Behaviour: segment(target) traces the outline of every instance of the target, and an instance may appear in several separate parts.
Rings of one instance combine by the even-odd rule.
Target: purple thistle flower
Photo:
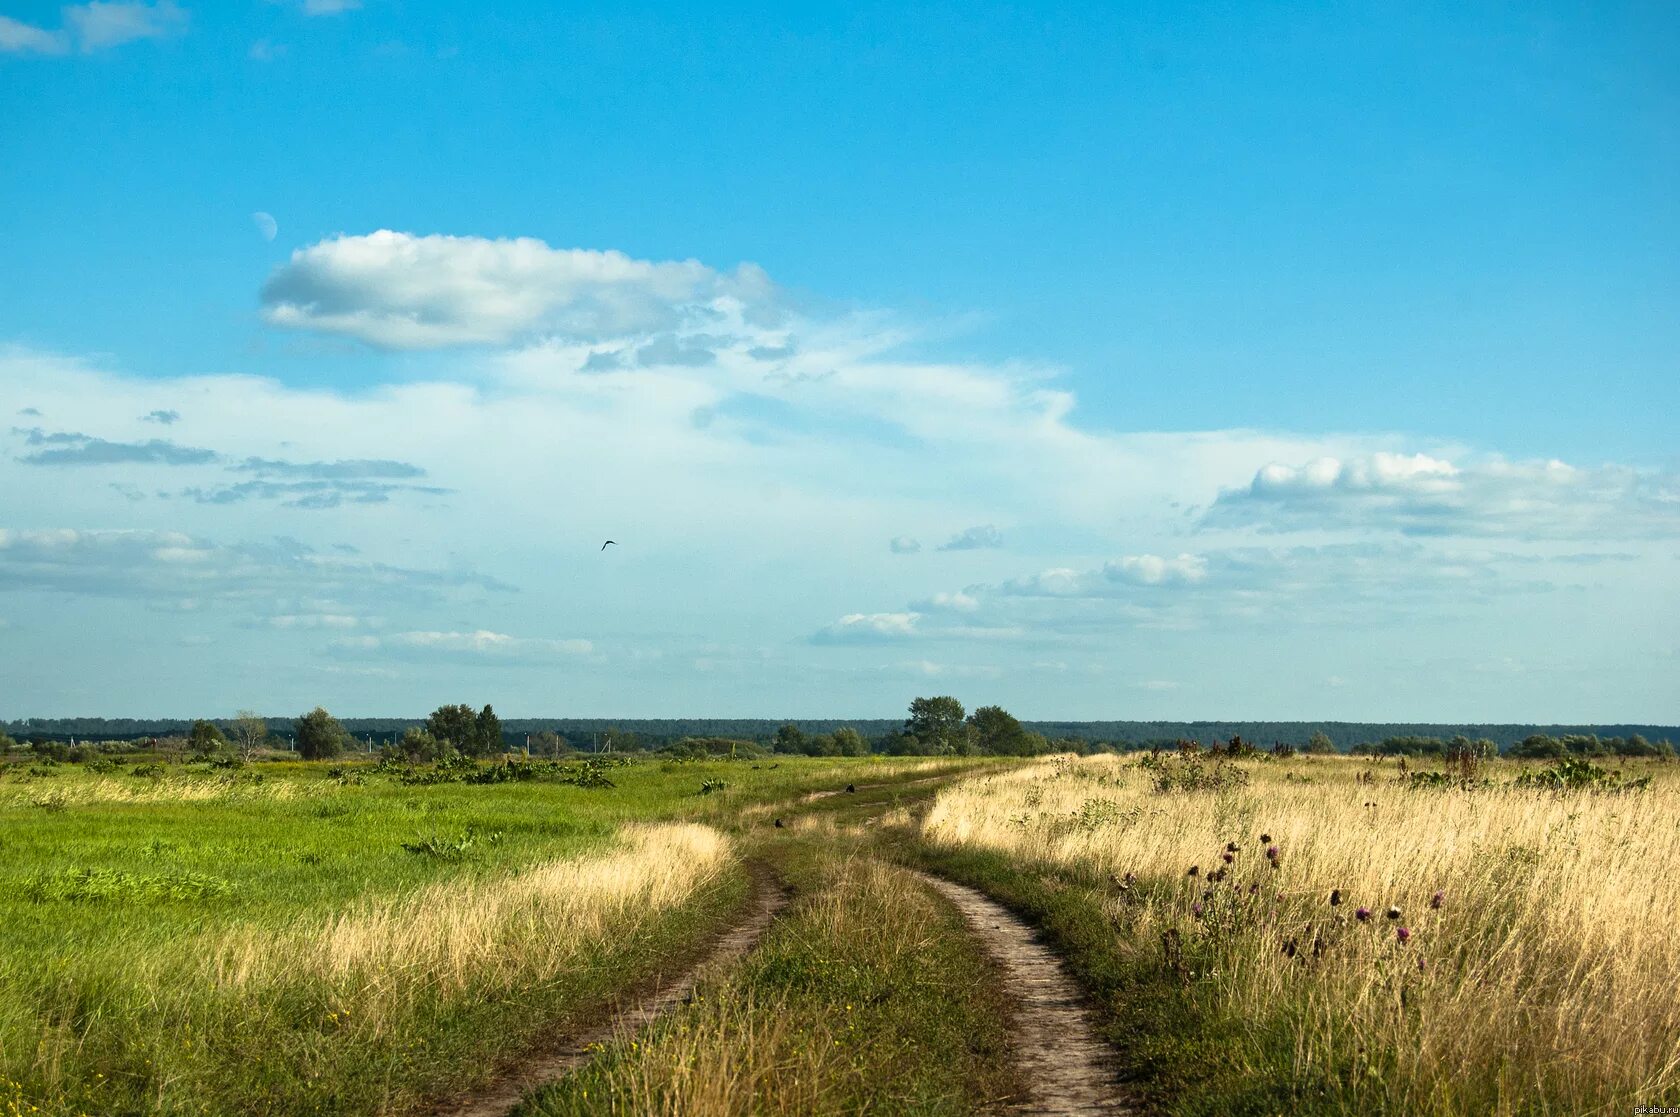
[[[1198,901],[1192,904],[1191,912],[1194,917],[1200,918],[1203,914],[1204,908],[1202,903]]]
[[[1199,865],[1192,865],[1189,869],[1187,875],[1191,877],[1197,877],[1200,873]]]
[[[1397,928],[1396,933],[1397,938],[1400,944],[1404,945],[1408,943],[1411,936],[1409,928],[1402,926]]]
[[[1234,854],[1227,852],[1222,855],[1222,860],[1228,864],[1232,863],[1234,859]]]
[[[1266,859],[1275,863],[1280,857],[1280,851],[1278,846],[1274,845],[1269,845],[1266,851]]]
[[[1257,882],[1252,882],[1249,886],[1248,890],[1251,895],[1257,893],[1259,887]]]
[[[1444,891],[1438,890],[1431,896],[1430,905],[1430,909],[1439,909],[1443,906],[1445,897]]]
[[[1270,844],[1272,840],[1270,833],[1263,833],[1259,839],[1262,844]]]
[[[1340,888],[1332,890],[1329,899],[1330,906],[1339,906],[1342,901],[1342,894]]]
[[[1424,957],[1420,956],[1417,959],[1417,965],[1420,973],[1426,971],[1426,966]]]
[[[1238,843],[1234,841],[1231,841],[1226,844],[1225,850],[1229,853],[1234,853],[1238,851],[1239,847]]]
[[[1368,921],[1371,917],[1371,909],[1361,906],[1356,910],[1355,915],[1356,919],[1362,922]]]
[[[1402,914],[1401,909],[1397,906],[1390,906],[1385,913],[1388,920],[1396,920],[1400,919]]]

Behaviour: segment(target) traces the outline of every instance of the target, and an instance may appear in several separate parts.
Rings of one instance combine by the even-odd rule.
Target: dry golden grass
[[[296,779],[252,780],[230,775],[178,775],[143,779],[107,777],[68,779],[26,779],[0,784],[0,808],[30,805],[81,806],[97,804],[164,804],[178,802],[216,802],[289,801],[325,795],[337,788],[327,781],[309,784]]]
[[[1654,765],[1652,789],[1632,794],[1550,793],[1504,789],[1412,789],[1399,782],[1395,766],[1334,757],[1247,763],[1249,786],[1221,791],[1160,792],[1134,760],[1105,757],[1055,761],[962,783],[941,793],[923,824],[923,837],[937,846],[979,848],[1080,871],[1105,882],[1137,876],[1129,888],[1110,883],[1104,903],[1118,931],[1166,967],[1161,934],[1176,931],[1187,944],[1195,982],[1223,1015],[1254,1024],[1254,1071],[1302,1080],[1334,1072],[1343,1101],[1419,1113],[1615,1112],[1680,1098],[1680,952],[1673,940],[1680,895],[1680,775]],[[1230,840],[1240,844],[1224,882],[1207,883]],[[1278,869],[1268,867],[1262,833],[1278,847]],[[1503,784],[1518,768],[1502,761],[1491,772]],[[1368,923],[1352,916],[1361,905],[1374,912]],[[1339,908],[1328,903],[1332,888],[1347,898]]]
[[[239,930],[205,953],[219,986],[278,980],[319,982],[335,986],[362,982],[359,1011],[378,1013],[381,1002],[416,984],[446,993],[546,980],[610,935],[625,935],[640,920],[680,905],[723,870],[733,857],[730,841],[712,828],[691,824],[626,826],[619,847],[600,855],[552,862],[507,877],[437,883],[407,897],[369,902],[278,939],[269,932]],[[400,959],[401,981],[385,980],[391,959]]]

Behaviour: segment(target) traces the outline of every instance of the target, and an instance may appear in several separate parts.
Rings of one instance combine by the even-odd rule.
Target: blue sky
[[[917,7],[620,8],[271,0],[63,5],[0,3],[0,657],[0,713],[190,714],[327,705],[346,713],[411,713],[463,699],[527,715],[893,715],[916,693],[948,692],[1036,717],[1251,717],[1671,721],[1680,716],[1680,463],[1671,432],[1680,392],[1680,16],[1671,5]]]

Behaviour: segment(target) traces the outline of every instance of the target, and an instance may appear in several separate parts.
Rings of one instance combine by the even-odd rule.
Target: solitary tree
[[[917,739],[925,750],[937,753],[964,753],[968,751],[969,737],[964,724],[965,709],[959,701],[949,696],[937,696],[929,698],[919,697],[913,700],[909,709],[910,716],[905,723],[905,732]]]
[[[320,706],[296,719],[294,725],[297,751],[304,759],[324,759],[338,756],[344,749],[348,735],[341,723]]]
[[[793,754],[804,753],[807,747],[806,736],[798,726],[792,723],[786,723],[777,730],[773,744],[774,751],[778,753]]]
[[[199,719],[193,723],[188,736],[189,747],[195,755],[206,756],[214,754],[227,744],[226,739],[218,728],[209,720]]]
[[[234,744],[242,759],[249,760],[257,750],[267,741],[269,734],[268,727],[265,719],[249,710],[239,710],[231,729]]]
[[[1337,751],[1332,739],[1320,729],[1312,733],[1306,745],[1306,752],[1314,754],[1329,754]]]
[[[847,725],[834,730],[833,739],[837,754],[844,756],[863,756],[868,755],[868,746],[859,732],[854,728]]]
[[[463,704],[441,706],[428,717],[424,725],[425,731],[439,742],[456,751],[469,754],[475,753],[478,728],[478,719],[471,707]]]
[[[472,754],[482,756],[496,755],[504,751],[500,718],[494,713],[490,704],[486,704],[475,718]]]
[[[1018,720],[1001,707],[995,705],[977,708],[967,719],[972,730],[976,746],[980,752],[998,755],[1029,755],[1038,750],[1034,747],[1036,743]]]

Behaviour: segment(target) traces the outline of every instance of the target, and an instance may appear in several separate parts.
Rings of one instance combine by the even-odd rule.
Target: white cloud
[[[340,236],[298,250],[267,280],[262,295],[265,318],[273,325],[349,336],[386,349],[421,349],[472,344],[500,344],[544,336],[589,340],[657,335],[728,306],[763,306],[772,292],[761,272],[747,264],[732,275],[720,274],[694,260],[659,262],[636,260],[620,252],[553,248],[533,238],[491,240],[477,237],[425,236],[382,230],[365,236]]]
[[[0,529],[0,591],[52,591],[99,597],[150,599],[167,603],[248,602],[300,595],[329,593],[351,598],[419,603],[465,594],[470,597],[512,588],[471,571],[428,571],[324,555],[295,540],[281,538],[262,543],[223,544],[184,533],[152,530]]]
[[[941,551],[953,551],[1002,548],[1003,538],[1001,533],[994,525],[986,524],[970,527],[959,533],[937,548]]]
[[[1459,464],[1424,454],[1402,455],[1380,452],[1356,459],[1319,458],[1297,467],[1273,462],[1261,468],[1246,487],[1224,492],[1202,520],[1207,527],[1252,526],[1268,531],[1365,530],[1421,535],[1594,540],[1656,538],[1680,534],[1680,474],[1616,466],[1576,467],[1557,460],[1515,461],[1491,456]]]
[[[332,15],[360,9],[362,5],[361,0],[303,0],[302,9],[305,15],[311,16]]]
[[[160,0],[156,3],[114,2],[96,1],[67,7],[63,11],[66,25],[72,30],[82,51],[89,52],[105,49],[136,40],[168,37],[184,31],[188,22],[188,14],[171,0]]]
[[[835,623],[820,631],[813,638],[814,642],[835,644],[892,642],[907,639],[917,634],[918,613],[913,612],[849,614],[842,617]]]
[[[440,660],[449,662],[495,664],[536,664],[591,655],[594,644],[586,639],[525,638],[482,629],[471,631],[408,631],[379,636],[348,637],[332,642],[330,650],[339,656],[376,656],[412,661]]]
[[[918,553],[921,549],[920,541],[908,536],[896,536],[889,541],[889,550],[895,554],[911,554]]]
[[[913,608],[920,612],[971,613],[978,609],[979,603],[976,598],[964,592],[939,592],[914,604]]]
[[[264,211],[256,211],[251,215],[253,223],[264,240],[271,242],[276,238],[278,231],[278,225],[276,219],[270,214]]]
[[[63,31],[55,32],[0,14],[0,52],[15,53],[61,54],[66,52],[69,45],[67,36]]]

